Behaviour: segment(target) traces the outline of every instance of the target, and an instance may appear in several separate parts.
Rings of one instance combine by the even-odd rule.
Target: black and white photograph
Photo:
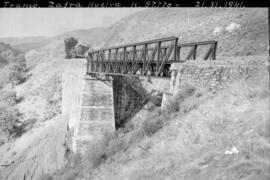
[[[172,7],[166,2],[147,1],[146,7],[139,7],[133,3],[131,7],[117,7],[117,3],[102,3],[105,8],[95,7],[90,1],[87,7],[62,8],[66,6],[81,6],[78,4],[49,2],[51,7],[30,7],[38,4],[18,4],[6,1],[0,9],[0,180],[270,180],[270,117],[269,84],[269,7],[245,7],[242,3],[230,1],[219,7],[204,7],[206,2],[197,1],[193,7]]]

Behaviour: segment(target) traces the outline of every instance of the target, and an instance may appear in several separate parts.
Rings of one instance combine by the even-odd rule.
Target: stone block
[[[114,121],[114,116],[113,109],[111,108],[104,109],[98,108],[83,108],[81,111],[81,116],[80,120],[83,121]]]
[[[96,92],[92,92],[94,93],[84,94],[82,96],[82,106],[111,106],[113,105],[112,98],[112,94],[110,93],[103,93],[101,94]]]
[[[101,136],[105,133],[103,132],[112,131],[114,130],[113,124],[109,122],[110,123],[80,123],[79,135],[86,136],[84,135],[91,136],[97,136],[95,135]]]
[[[85,82],[83,90],[85,92],[100,92],[102,90],[103,93],[110,93],[112,90],[112,84],[109,82],[104,81],[92,80],[85,80]]]

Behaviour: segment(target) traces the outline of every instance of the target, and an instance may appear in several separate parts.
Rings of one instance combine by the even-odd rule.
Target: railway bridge
[[[87,52],[86,60],[87,60],[85,72],[83,77],[76,80],[71,86],[81,87],[75,92],[69,92],[73,97],[73,105],[70,111],[69,127],[72,131],[73,152],[84,152],[88,146],[98,141],[102,136],[105,131],[113,131],[122,125],[125,120],[135,114],[143,105],[148,96],[148,93],[135,79],[149,77],[155,78],[170,79],[170,66],[174,63],[182,63],[188,60],[193,61],[197,59],[212,60],[216,60],[217,41],[209,41],[180,44],[178,37],[168,37],[166,38],[158,39],[136,43],[101,49]]]

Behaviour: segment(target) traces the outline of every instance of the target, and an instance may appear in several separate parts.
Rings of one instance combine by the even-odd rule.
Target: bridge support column
[[[82,86],[80,99],[78,116],[76,121],[74,124],[73,147],[73,151],[81,153],[85,151],[89,145],[92,145],[102,138],[103,133],[109,131],[115,131],[115,121],[113,97],[113,81],[112,77],[108,76],[102,76],[92,77],[87,75],[82,78]]]

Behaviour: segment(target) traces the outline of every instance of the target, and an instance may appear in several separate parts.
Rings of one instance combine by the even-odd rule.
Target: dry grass
[[[162,110],[157,107],[152,112],[146,112],[137,118],[141,118],[141,121],[134,120],[127,125],[126,129],[121,129],[112,134],[107,133],[102,140],[91,148],[88,153],[79,158],[76,164],[79,168],[75,169],[73,167],[62,170],[62,177],[70,178],[97,178],[101,176],[105,179],[109,179],[112,175],[116,179],[181,179],[189,180],[202,179],[212,179],[216,180],[225,179],[238,179],[249,180],[254,179],[265,180],[270,177],[270,152],[270,145],[269,94],[268,70],[262,69],[253,74],[235,82],[228,88],[215,93],[205,90],[195,90],[188,86],[177,95],[173,104],[177,104],[178,110],[174,111],[167,109]],[[231,154],[224,153],[230,152],[234,147],[238,151]]]
[[[187,137],[192,144],[188,143],[189,148],[201,147],[199,151],[193,150],[189,153],[185,142],[181,142],[181,149],[188,154],[192,154],[194,159],[182,166],[182,170],[177,173],[173,177],[181,179],[266,179],[270,177],[270,162],[270,141],[269,130],[269,80],[268,71],[261,69],[259,73],[251,76],[247,79],[239,80],[232,84],[230,88],[219,92],[214,96],[209,93],[204,93],[196,98],[192,97],[187,99],[181,104],[182,108],[187,109],[188,115],[184,120],[180,129],[183,133],[179,133],[182,138]],[[235,146],[239,152],[235,154],[229,155],[224,154],[225,150],[230,149]],[[178,117],[184,117],[180,114],[186,113],[185,111],[179,113]],[[190,112],[190,107],[194,107]]]
[[[156,109],[140,116],[141,121],[133,121],[132,131],[129,132],[123,137],[129,140],[127,145],[130,149],[124,153],[123,151],[115,152],[113,156],[118,156],[119,160],[114,158],[114,162],[108,161],[103,161],[99,166],[102,170],[95,169],[96,174],[92,175],[93,180],[101,175],[108,179],[112,175],[117,179],[183,179],[187,180],[204,179],[212,179],[216,180],[225,179],[241,179],[248,180],[255,179],[264,180],[269,179],[270,175],[270,138],[269,99],[269,72],[264,68],[251,74],[242,79],[236,81],[228,88],[215,93],[205,90],[187,90],[192,88],[189,87],[178,96],[173,104],[177,104],[177,111]],[[138,154],[137,146],[143,147],[146,142],[148,144],[147,148],[148,154],[143,149],[141,154]],[[230,155],[224,152],[232,152],[233,147],[238,150]],[[110,167],[109,170],[104,167]],[[166,162],[170,159],[170,163]],[[117,167],[113,171],[113,167]]]

